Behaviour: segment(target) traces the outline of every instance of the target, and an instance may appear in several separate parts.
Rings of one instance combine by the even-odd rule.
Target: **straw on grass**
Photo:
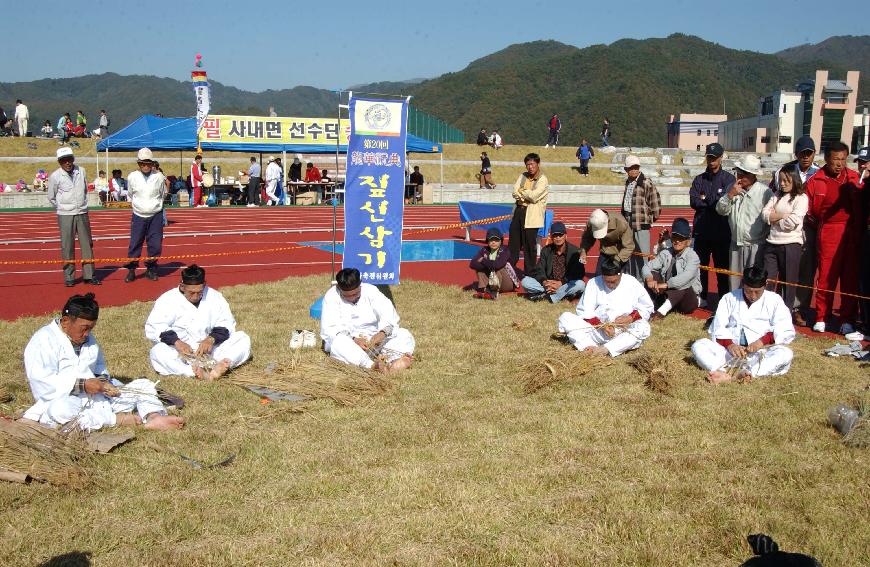
[[[580,377],[594,370],[610,366],[613,361],[608,357],[593,356],[582,352],[577,354],[570,354],[563,356],[551,356],[532,361],[520,367],[519,375],[525,394],[531,394],[557,382]]]
[[[0,385],[0,403],[6,403],[12,401],[14,397],[7,389],[5,385]]]
[[[341,363],[330,358],[315,362],[303,361],[295,357],[289,364],[283,367],[276,367],[270,374],[249,366],[238,369],[228,378],[229,382],[241,386],[260,386],[281,392],[309,397],[330,399],[338,405],[348,406],[355,405],[365,398],[384,394],[393,388],[393,383],[382,374],[371,370]]]
[[[673,371],[673,364],[665,355],[644,352],[638,354],[627,362],[638,371],[641,375],[645,377],[644,386],[650,390],[660,394],[669,396],[673,394],[673,385],[676,377]]]
[[[66,434],[30,422],[0,420],[0,468],[27,475],[36,480],[79,489],[91,481],[89,465],[93,457],[85,442],[84,434],[79,430]]]
[[[858,419],[858,420],[849,432],[844,436],[843,441],[847,446],[855,448],[866,448],[870,447],[870,417],[865,416]]]

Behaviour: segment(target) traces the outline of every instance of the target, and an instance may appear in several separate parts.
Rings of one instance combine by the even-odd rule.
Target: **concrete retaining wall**
[[[47,196],[45,192],[19,193],[0,193],[0,209],[19,208],[41,208],[50,207]],[[88,207],[99,207],[102,205],[96,192],[88,193]]]
[[[603,205],[612,206],[621,204],[624,191],[624,185],[550,185],[549,202],[563,204],[594,205]],[[446,184],[442,186],[432,184],[432,204],[449,204],[465,201],[512,204],[513,200],[511,195],[513,188],[500,186],[493,190],[486,190],[472,184]],[[689,207],[688,187],[658,187],[662,205]]]

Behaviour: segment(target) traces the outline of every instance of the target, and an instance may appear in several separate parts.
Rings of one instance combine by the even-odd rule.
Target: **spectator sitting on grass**
[[[34,190],[45,191],[47,187],[47,183],[48,175],[44,169],[40,168],[35,176],[33,184]]]
[[[698,308],[701,289],[699,258],[691,247],[691,230],[689,222],[684,218],[678,218],[672,223],[670,246],[659,250],[656,257],[643,266],[643,275],[657,310],[650,316],[650,322],[661,320],[672,310],[685,314],[690,314]]]
[[[43,126],[40,131],[41,137],[48,138],[52,138],[54,134],[53,128],[52,127],[50,121],[46,120]]]
[[[534,301],[548,299],[553,303],[557,303],[563,299],[573,300],[583,293],[585,286],[583,279],[585,275],[585,269],[580,260],[580,252],[578,248],[567,241],[566,230],[564,223],[557,221],[552,224],[550,230],[551,243],[542,248],[540,256],[536,265],[522,280],[522,286],[527,293],[527,299]]]
[[[502,245],[502,235],[497,227],[489,228],[486,235],[487,246],[481,248],[470,262],[469,267],[476,272],[478,291],[474,294],[474,298],[496,300],[500,291],[512,291],[518,286],[518,280],[516,274],[510,262],[511,257],[508,248]]]

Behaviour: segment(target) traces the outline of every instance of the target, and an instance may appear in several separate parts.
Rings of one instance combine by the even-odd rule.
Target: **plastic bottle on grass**
[[[834,427],[843,435],[848,434],[855,425],[859,417],[858,411],[849,407],[845,403],[840,403],[828,410],[828,422]]]

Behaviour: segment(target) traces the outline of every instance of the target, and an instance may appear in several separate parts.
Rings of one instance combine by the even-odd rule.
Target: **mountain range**
[[[801,45],[773,54],[730,49],[694,36],[675,34],[665,38],[625,39],[609,44],[579,48],[554,41],[538,41],[513,45],[474,61],[461,70],[430,79],[353,85],[356,91],[413,94],[413,105],[465,131],[469,142],[480,128],[499,129],[507,143],[543,144],[546,139],[546,121],[555,111],[563,121],[562,144],[575,145],[581,136],[597,141],[603,117],[609,117],[613,134],[610,142],[620,145],[665,145],[665,125],[669,115],[683,112],[720,113],[723,109],[731,117],[755,113],[759,97],[781,88],[792,88],[799,82],[813,77],[816,68],[830,68],[832,77],[844,77],[847,69],[858,69],[862,73],[858,101],[870,91],[870,36],[835,36],[817,44]],[[29,106],[33,131],[46,119],[54,125],[62,113],[84,110],[94,128],[101,108],[108,110],[114,130],[145,113],[160,113],[167,116],[191,116],[194,100],[190,83],[152,76],[105,74],[0,84],[0,99],[9,113],[16,98],[22,98]],[[213,114],[267,115],[270,106],[281,116],[331,116],[336,114],[337,98],[335,92],[305,86],[254,93],[212,81]]]

